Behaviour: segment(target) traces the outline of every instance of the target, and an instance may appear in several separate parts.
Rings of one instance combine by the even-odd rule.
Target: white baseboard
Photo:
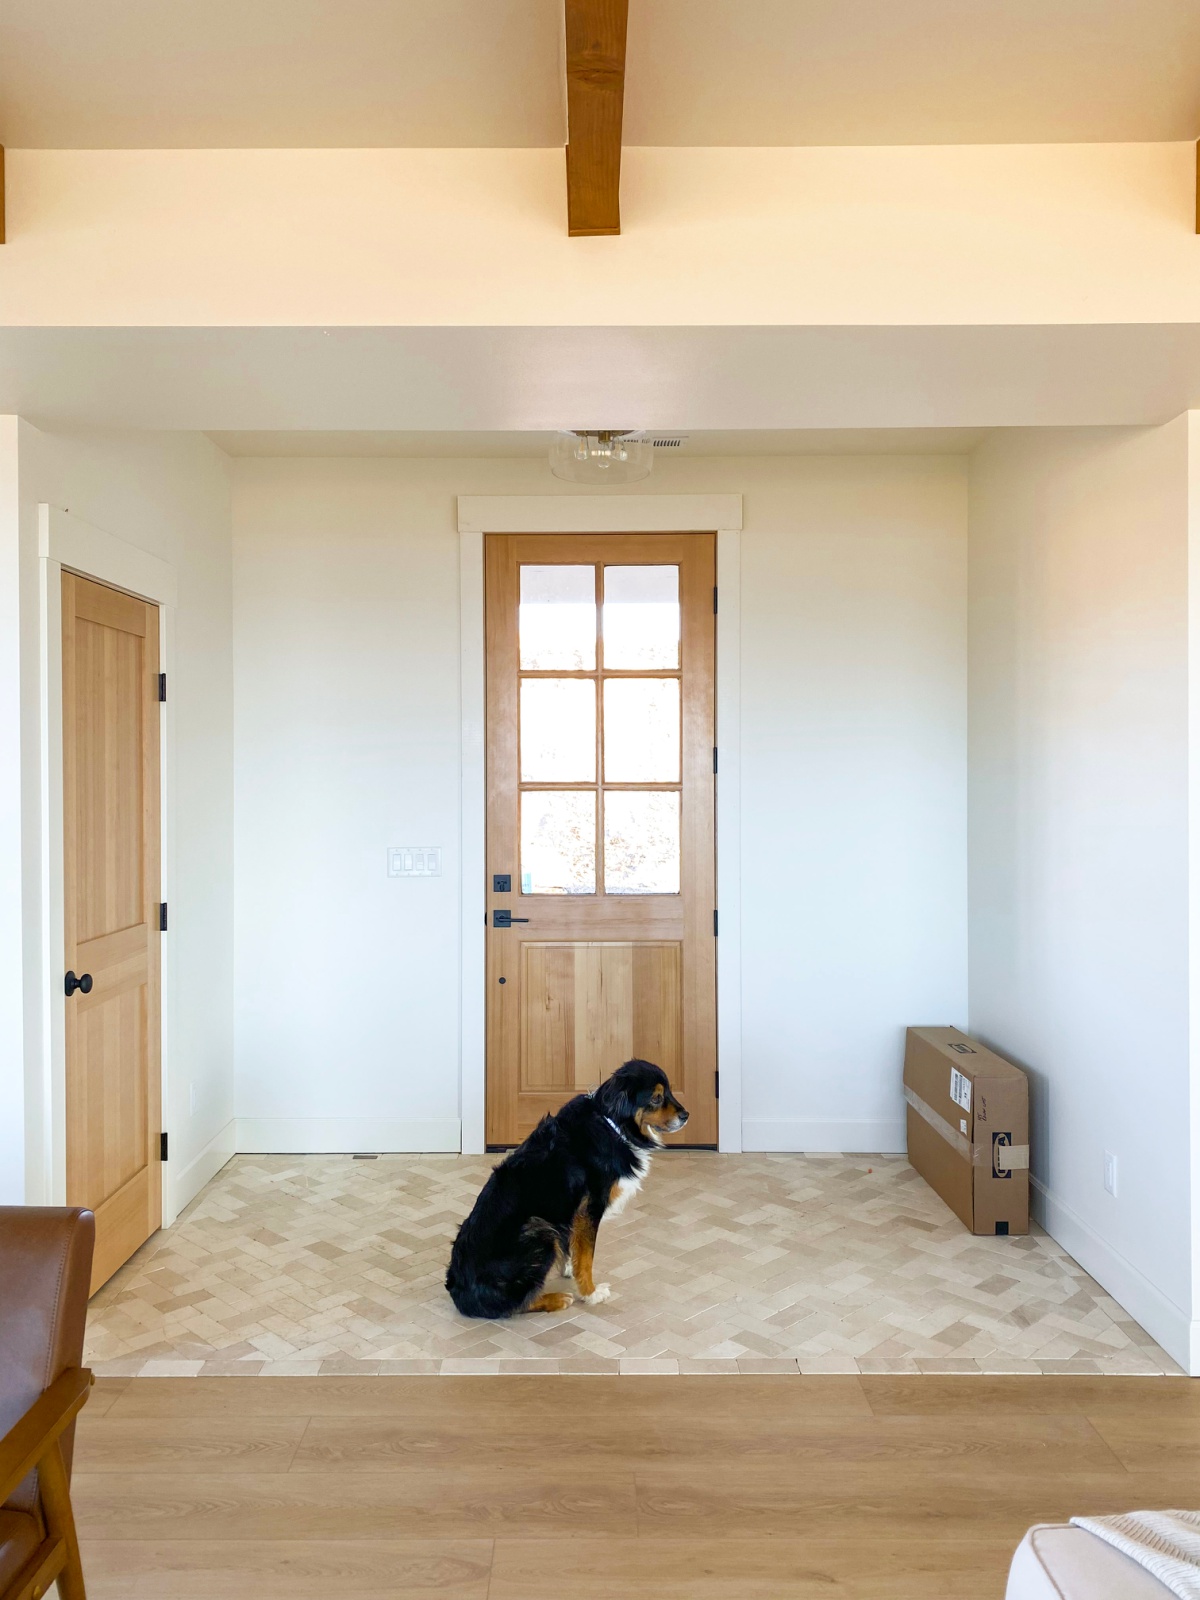
[[[403,1121],[363,1118],[237,1118],[237,1151],[247,1153],[324,1154],[417,1153],[458,1153],[461,1148],[461,1125],[458,1119]]]
[[[200,1191],[227,1163],[235,1153],[235,1123],[232,1118],[214,1137],[207,1142],[193,1159],[175,1173],[171,1171],[172,1162],[168,1162],[164,1172],[164,1225],[169,1225]]]
[[[742,1149],[747,1152],[844,1153],[902,1153],[907,1149],[904,1118],[891,1119],[854,1121],[819,1121],[803,1119],[745,1119],[742,1128]]]
[[[1141,1271],[1100,1237],[1074,1211],[1031,1175],[1031,1210],[1036,1221],[1192,1376],[1200,1375],[1200,1325],[1156,1287]]]

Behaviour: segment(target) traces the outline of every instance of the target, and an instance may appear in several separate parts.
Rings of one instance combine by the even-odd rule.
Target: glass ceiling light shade
[[[552,473],[565,481],[595,485],[635,483],[649,476],[653,463],[653,447],[650,441],[629,430],[573,430],[559,433],[551,447],[549,459]]]

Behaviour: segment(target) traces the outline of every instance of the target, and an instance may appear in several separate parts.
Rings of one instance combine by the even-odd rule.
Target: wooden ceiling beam
[[[566,148],[568,231],[571,236],[615,235],[620,233],[619,195],[628,0],[565,0],[565,27],[568,140]]]

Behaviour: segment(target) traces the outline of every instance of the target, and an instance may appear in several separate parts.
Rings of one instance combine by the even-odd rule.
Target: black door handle
[[[493,909],[492,915],[493,919],[492,924],[493,928],[506,928],[515,923],[528,923],[530,919],[522,917],[513,917],[509,909]]]
[[[65,978],[65,992],[68,997],[72,996],[78,988],[85,995],[90,993],[93,987],[93,979],[91,973],[85,973],[78,977],[73,971],[67,971]]]

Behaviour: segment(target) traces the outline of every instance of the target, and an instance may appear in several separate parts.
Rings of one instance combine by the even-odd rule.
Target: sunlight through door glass
[[[616,678],[604,682],[604,781],[614,783],[652,782],[676,783],[680,782],[680,686],[678,678]]]
[[[596,796],[594,790],[567,790],[559,791],[526,791],[521,794],[520,811],[521,890],[523,894],[594,894],[596,889],[595,837],[596,821]]]
[[[522,565],[520,571],[519,640],[521,668],[527,670],[594,670],[596,663],[595,567],[591,565]]]
[[[607,791],[604,798],[604,864],[605,892],[610,895],[677,894],[680,890],[680,796],[678,791]]]
[[[522,782],[591,782],[596,777],[596,690],[594,680],[569,678],[525,678],[520,685],[520,776]]]
[[[679,567],[665,566],[606,566],[603,573],[604,591],[603,620],[604,660],[605,667],[625,670],[675,668],[679,667],[680,635]]]

